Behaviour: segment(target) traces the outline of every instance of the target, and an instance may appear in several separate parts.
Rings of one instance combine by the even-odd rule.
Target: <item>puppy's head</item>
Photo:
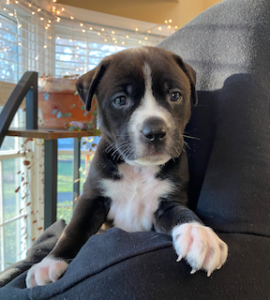
[[[143,47],[134,49],[128,49],[105,58],[97,67],[79,78],[76,84],[77,90],[88,111],[90,110],[93,96],[96,95],[98,106],[98,113],[101,131],[125,161],[131,164],[148,165],[162,165],[172,158],[180,156],[184,143],[182,134],[190,116],[190,103],[197,104],[197,95],[195,89],[196,75],[194,70],[177,55],[162,49],[153,47]]]

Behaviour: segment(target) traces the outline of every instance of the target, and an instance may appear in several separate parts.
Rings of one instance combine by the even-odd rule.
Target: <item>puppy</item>
[[[189,176],[187,156],[184,150],[183,132],[191,114],[191,103],[197,104],[197,97],[195,89],[195,71],[178,56],[162,49],[151,47],[145,47],[134,49],[128,49],[105,58],[97,67],[79,78],[76,84],[78,92],[88,111],[90,110],[93,97],[97,98],[99,122],[102,137],[91,165],[89,174],[83,189],[83,193],[78,200],[71,220],[51,253],[28,271],[26,282],[28,288],[38,285],[44,285],[57,280],[67,269],[69,260],[74,258],[89,237],[98,232],[103,223],[110,222],[115,226],[127,231],[146,231],[153,230],[172,235],[173,243],[179,261],[184,257],[192,268],[191,274],[200,269],[206,270],[208,277],[216,269],[220,268],[226,260],[228,251],[227,245],[209,228],[204,226],[198,217],[187,207],[188,199],[187,193]]]

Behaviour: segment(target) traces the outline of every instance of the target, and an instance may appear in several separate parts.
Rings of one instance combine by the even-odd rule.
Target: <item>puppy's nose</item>
[[[143,129],[142,132],[146,139],[152,142],[155,142],[164,140],[166,136],[167,132],[167,127],[165,123],[161,118],[154,117],[146,120],[143,125]]]

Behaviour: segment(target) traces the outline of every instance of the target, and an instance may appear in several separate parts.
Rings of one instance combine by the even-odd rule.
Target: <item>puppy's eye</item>
[[[180,101],[182,98],[182,94],[178,91],[173,91],[175,92],[171,92],[170,97],[170,101],[175,102]]]
[[[120,107],[123,106],[127,105],[128,101],[127,102],[127,97],[125,96],[119,96],[115,98],[113,102],[114,102],[115,105]]]

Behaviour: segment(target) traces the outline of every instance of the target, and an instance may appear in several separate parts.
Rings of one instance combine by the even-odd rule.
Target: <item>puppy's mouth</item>
[[[153,154],[136,159],[135,162],[138,164],[147,166],[152,165],[162,165],[169,161],[171,158],[172,157],[167,154],[155,153],[153,153]]]

